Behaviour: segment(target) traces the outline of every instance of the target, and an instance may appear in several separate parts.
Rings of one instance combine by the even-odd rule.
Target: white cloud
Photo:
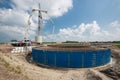
[[[67,10],[70,10],[72,8],[73,4],[72,5],[72,0],[10,0],[12,1],[8,4],[13,8],[8,9],[4,8],[0,8],[0,19],[1,17],[0,22],[0,37],[4,35],[10,36],[3,39],[8,41],[12,38],[16,38],[19,39],[23,38],[24,33],[25,29],[26,25],[27,27],[27,22],[29,14],[33,8],[38,8],[38,3],[41,3],[41,8],[47,10],[48,10],[48,14],[52,17],[58,17],[63,15],[69,11]],[[29,31],[30,37],[33,37],[30,39],[34,39],[34,38],[36,34],[35,30],[37,29],[37,25],[36,21],[37,23],[36,17],[37,17],[35,14],[33,18],[32,16],[31,23],[31,27]],[[43,14],[44,17],[48,19],[48,16],[47,16]],[[4,41],[2,39],[4,38],[1,38],[0,41]],[[4,1],[0,1],[2,2],[3,5],[4,3]]]
[[[19,25],[20,28],[21,26],[24,27],[25,25],[25,21],[26,23],[27,17],[25,17],[29,15],[27,14],[22,14],[14,10],[10,9],[0,9],[0,16],[1,20],[0,18],[0,24],[5,25],[13,26],[18,25]]]
[[[112,41],[116,40],[120,40],[120,36],[119,38],[120,32],[120,23],[117,21],[111,23],[107,26],[105,28],[101,28],[96,21],[93,21],[93,22],[89,24],[85,24],[83,23],[78,26],[65,28],[59,30],[59,33],[54,35],[54,38],[53,35],[50,35],[44,36],[44,39],[47,41],[49,38],[50,40],[54,39],[54,41],[64,41],[68,40],[83,41],[108,41],[112,40]]]
[[[62,16],[64,13],[69,12],[67,11],[73,7],[73,6],[72,2],[73,4],[72,0],[12,0],[12,1],[14,4],[13,8],[19,10],[23,10],[23,11],[27,10],[27,11],[34,8],[38,8],[38,3],[42,4],[41,5],[41,8],[47,10],[50,15],[50,16],[57,17]]]
[[[38,4],[40,1],[41,5],[41,8],[47,10],[48,10],[49,15],[52,17],[58,17],[63,15],[69,11],[73,6],[73,4],[72,0],[10,0],[13,2],[9,4],[13,7],[10,9],[0,8],[0,42],[5,40],[7,41],[11,39],[23,39],[24,35],[25,28],[27,23],[28,15],[29,17],[29,12],[34,8],[38,8]],[[63,28],[59,29],[59,32],[53,35],[49,35],[43,36],[43,40],[45,41],[49,41],[54,39],[54,41],[64,41],[68,40],[85,41],[103,41],[116,40],[120,40],[120,22],[118,21],[111,22],[110,24],[103,28],[104,27],[99,26],[99,24],[95,21],[91,22],[93,23],[87,23],[89,24],[81,23],[80,25],[70,26],[72,27]],[[28,36],[32,38],[30,39],[34,39],[34,38],[36,34],[35,30],[37,29],[36,16],[36,15],[33,16],[31,20],[31,27],[29,33],[30,35]],[[49,18],[45,15],[43,15],[44,17],[48,19]],[[6,36],[3,36],[4,35]]]

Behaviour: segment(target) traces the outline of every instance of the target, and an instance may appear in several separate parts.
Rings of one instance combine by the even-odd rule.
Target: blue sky
[[[52,26],[50,22],[48,17],[43,14],[43,17],[46,22],[44,23],[46,23],[42,29],[42,34],[44,42],[45,41],[51,41],[53,37],[54,39],[54,41],[64,41],[68,40],[85,41],[109,41],[120,40],[119,34],[120,30],[120,1],[118,0],[60,0],[62,1],[58,0],[1,0],[0,3],[0,18],[1,16],[0,25],[0,42],[4,41],[8,41],[11,39],[17,39],[21,40],[23,38],[25,29],[27,22],[28,17],[31,10],[31,9],[39,7],[37,3],[41,3],[42,10],[43,9],[44,9],[48,11],[48,13],[53,20],[55,24],[55,32],[53,36],[52,32]],[[36,35],[37,29],[37,13],[35,13],[31,19],[31,27],[29,31],[29,38],[33,40]],[[6,39],[3,35],[8,36]]]
[[[58,27],[59,25],[64,27],[74,25],[79,25],[81,23],[90,23],[94,20],[96,20],[101,26],[101,27],[105,25],[110,23],[111,22],[116,20],[120,20],[120,10],[119,12],[120,8],[120,1],[114,0],[73,0],[73,7],[70,11],[69,9],[69,12],[60,17],[54,19],[55,22]]]

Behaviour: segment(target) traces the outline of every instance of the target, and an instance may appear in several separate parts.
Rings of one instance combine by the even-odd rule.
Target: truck
[[[16,46],[31,46],[31,40],[25,40],[27,39],[20,41],[15,40],[11,40],[10,44],[11,42],[11,45]]]

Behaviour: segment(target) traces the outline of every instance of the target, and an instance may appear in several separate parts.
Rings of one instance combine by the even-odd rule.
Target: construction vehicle
[[[10,44],[11,42],[11,45],[16,46],[31,46],[31,43],[33,43],[29,40],[25,40],[19,41],[15,40],[11,40]]]

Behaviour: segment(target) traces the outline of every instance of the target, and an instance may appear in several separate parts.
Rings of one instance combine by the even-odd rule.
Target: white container
[[[12,52],[15,53],[15,51]]]
[[[11,51],[11,53],[14,53],[14,51]]]
[[[18,46],[17,48],[16,46],[15,50],[19,50]]]
[[[19,50],[21,50],[21,47],[18,47]]]
[[[21,51],[23,48],[24,47],[21,47]]]
[[[13,49],[14,52],[16,49]]]

